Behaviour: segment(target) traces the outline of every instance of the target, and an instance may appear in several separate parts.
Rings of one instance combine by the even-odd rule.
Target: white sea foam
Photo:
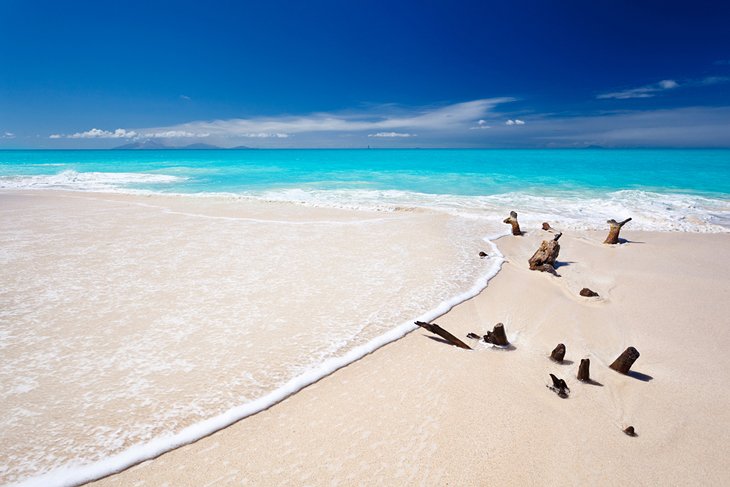
[[[77,172],[70,169],[57,174],[47,175],[25,175],[0,177],[0,189],[57,189],[95,191],[105,191],[119,189],[132,185],[147,184],[167,184],[176,183],[186,180],[182,177],[162,174],[138,173],[94,172]]]
[[[417,328],[413,321],[432,321],[446,313],[455,306],[479,294],[499,271],[504,261],[503,256],[493,241],[504,234],[498,234],[483,238],[490,248],[490,268],[477,279],[469,289],[441,302],[434,308],[376,337],[364,344],[353,348],[343,355],[329,358],[291,379],[281,386],[259,398],[232,408],[219,415],[191,425],[174,434],[156,438],[150,441],[130,447],[122,452],[90,464],[69,464],[38,476],[26,479],[16,485],[25,487],[48,486],[73,486],[101,478],[160,455],[171,450],[198,440],[249,416],[266,409],[319,380],[375,351],[385,345],[399,339]]]
[[[582,191],[546,193],[514,192],[485,195],[430,194],[397,190],[283,188],[274,190],[248,190],[237,193],[211,191],[195,193],[164,193],[173,196],[215,198],[252,199],[264,201],[294,203],[307,206],[372,211],[395,211],[407,208],[420,208],[441,211],[467,218],[478,218],[496,222],[502,218],[505,211],[516,210],[524,223],[533,224],[548,221],[554,226],[567,229],[584,230],[604,229],[606,219],[633,217],[631,228],[636,230],[717,233],[730,231],[730,202],[727,198],[670,192],[664,193],[640,190],[623,190],[610,192]],[[167,174],[150,173],[78,172],[69,170],[52,175],[0,176],[0,189],[56,189],[141,194],[154,194],[158,191],[138,189],[140,185],[163,185],[167,187],[187,181],[186,177]]]
[[[622,190],[599,195],[595,193],[566,193],[558,195],[539,195],[524,193],[507,193],[479,196],[439,195],[400,191],[346,190],[313,190],[289,189],[248,194],[249,196],[267,201],[287,201],[315,207],[331,207],[360,210],[394,211],[406,207],[432,209],[468,218],[479,218],[497,222],[504,217],[505,211],[517,210],[523,223],[539,225],[542,221],[548,221],[554,226],[567,229],[582,230],[605,229],[606,219],[633,217],[631,228],[636,230],[659,231],[708,232],[730,232],[730,200],[680,193],[661,193],[637,190]]]

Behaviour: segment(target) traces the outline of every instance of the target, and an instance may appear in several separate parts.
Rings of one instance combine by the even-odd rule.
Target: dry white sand
[[[355,485],[359,484],[494,485],[687,485],[729,485],[730,467],[724,448],[730,436],[730,334],[727,317],[730,307],[730,234],[702,234],[631,232],[628,228],[621,235],[630,241],[618,246],[601,245],[604,233],[582,232],[562,236],[560,278],[527,270],[527,260],[547,234],[537,229],[522,237],[505,237],[497,242],[508,261],[484,292],[436,321],[460,338],[472,331],[481,334],[503,321],[515,350],[497,350],[483,345],[470,352],[446,345],[420,329],[339,371],[269,409],[199,441],[97,482],[114,485]],[[613,372],[607,366],[629,345],[641,352],[630,377]],[[567,380],[571,397],[563,400],[546,388],[550,371]],[[574,378],[581,358],[591,358],[591,377],[601,385],[582,384]],[[566,364],[551,363],[547,355],[560,341],[567,346]],[[577,292],[584,286],[599,292],[601,298],[581,298]],[[637,438],[627,437],[621,430],[631,424],[637,429]]]

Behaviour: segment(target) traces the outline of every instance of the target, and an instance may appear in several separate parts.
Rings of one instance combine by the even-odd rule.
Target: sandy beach
[[[603,245],[604,232],[566,232],[561,241],[559,277],[528,270],[527,261],[542,240],[553,235],[528,227],[526,236],[500,238],[496,243],[506,259],[501,271],[477,297],[461,304],[436,322],[464,340],[467,332],[486,333],[496,322],[504,322],[513,350],[501,350],[469,340],[475,349],[467,351],[450,346],[419,329],[323,379],[270,408],[207,437],[97,482],[103,485],[346,485],[373,484],[474,485],[478,484],[611,485],[624,481],[640,485],[724,485],[730,481],[730,468],[722,448],[730,433],[730,400],[727,316],[730,296],[728,252],[730,235],[623,231],[626,242],[616,246]],[[607,366],[629,345],[642,353],[628,377],[612,371]],[[548,389],[550,372],[566,380],[571,392],[564,400]],[[590,357],[592,385],[574,379],[581,359]],[[564,364],[549,361],[549,353],[560,341],[568,347]],[[599,298],[583,298],[577,293],[584,286],[599,292]],[[104,201],[132,201],[139,197],[105,195]],[[92,197],[82,196],[84,207],[101,210]],[[57,205],[63,197],[44,193],[44,202]],[[621,431],[631,424],[639,435],[633,439]],[[308,218],[310,209],[287,205]],[[344,218],[336,211],[327,218]],[[475,251],[473,265],[481,265]]]
[[[202,440],[99,482],[103,485],[393,485],[614,485],[625,482],[635,485],[727,485],[730,472],[723,445],[730,433],[730,401],[727,317],[730,288],[727,281],[729,236],[625,231],[628,242],[615,248],[601,245],[602,233],[566,235],[562,244],[560,278],[529,271],[525,262],[545,234],[534,230],[524,237],[506,237],[497,242],[509,261],[485,291],[437,321],[462,338],[469,331],[483,333],[498,321],[504,322],[516,350],[505,351],[481,347],[469,352],[436,341],[419,330],[338,372],[268,410]],[[620,375],[606,367],[629,345],[642,352],[633,376]],[[569,399],[561,399],[547,389],[549,371],[566,379],[571,391]],[[581,384],[574,378],[581,358],[591,358],[591,377],[601,385]],[[547,356],[558,341],[567,344],[566,365],[553,364]],[[598,291],[601,298],[581,298],[576,294],[583,285]],[[639,437],[627,437],[621,429],[633,424]]]

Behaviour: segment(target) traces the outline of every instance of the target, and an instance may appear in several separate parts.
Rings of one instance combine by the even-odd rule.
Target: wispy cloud
[[[517,119],[511,120],[513,119],[510,119],[505,122],[505,125],[511,126],[516,125],[525,125],[525,123],[523,120]]]
[[[380,132],[372,134],[368,134],[368,137],[383,138],[405,138],[418,136],[415,134],[408,133],[390,132]]]
[[[290,134],[284,133],[275,133],[259,132],[257,133],[247,133],[239,134],[243,137],[252,138],[288,138]]]
[[[730,82],[730,77],[722,76],[708,76],[698,81],[696,84],[704,86],[711,85],[721,84],[725,83]]]
[[[644,98],[650,98],[664,91],[674,89],[680,86],[676,81],[668,79],[669,80],[663,80],[653,84],[620,91],[601,94],[597,95],[597,99],[621,99]]]
[[[17,136],[14,133],[5,131],[1,136],[0,134],[0,138],[7,139],[13,139]]]
[[[395,105],[385,105],[371,106],[366,109],[337,112],[319,112],[295,116],[286,115],[189,122],[171,126],[146,128],[119,128],[113,131],[94,128],[88,131],[71,134],[54,134],[49,137],[56,139],[99,139],[128,138],[135,139],[158,138],[208,138],[223,145],[235,144],[237,140],[254,138],[264,140],[286,139],[294,135],[307,135],[303,138],[297,137],[295,142],[305,144],[309,140],[313,141],[340,135],[364,136],[383,138],[410,138],[422,134],[444,134],[464,132],[476,122],[479,127],[486,125],[484,118],[493,113],[496,106],[513,101],[514,98],[498,98],[482,99],[447,105],[420,107],[406,107]]]
[[[182,94],[178,96],[180,97],[179,98],[183,100],[190,101],[191,99],[192,98],[186,95]]]
[[[87,131],[70,134],[53,134],[48,137],[52,139],[126,139],[171,138],[195,138],[208,137],[209,134],[203,133],[197,133],[180,130],[172,130],[139,132],[134,130],[129,130],[121,128],[111,131],[95,128],[93,128]]]
[[[535,147],[583,147],[589,145],[598,145],[608,147],[728,147],[730,143],[730,107],[683,107],[685,108],[606,112],[591,115],[571,116],[535,116],[530,120],[530,124],[520,130],[521,139],[511,139],[509,145],[527,145]]]
[[[414,108],[386,105],[376,106],[362,112],[321,112],[297,116],[257,117],[220,120],[191,122],[169,127],[150,129],[155,131],[164,130],[182,130],[197,133],[203,132],[220,137],[244,137],[248,134],[259,133],[288,134],[334,132],[366,132],[370,133],[389,132],[413,133],[421,130],[432,131],[436,130],[441,131],[461,130],[473,124],[475,120],[481,119],[498,105],[514,101],[514,98],[492,98],[471,101],[443,106]]]

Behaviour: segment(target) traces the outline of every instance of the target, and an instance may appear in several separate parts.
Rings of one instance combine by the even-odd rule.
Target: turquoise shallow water
[[[402,207],[435,208],[498,221],[505,209],[513,207],[533,220],[559,222],[566,228],[597,228],[605,225],[605,219],[632,215],[635,230],[726,231],[730,228],[730,150],[595,150],[166,150],[0,151],[0,189],[62,189],[96,191],[147,192],[244,197],[344,208],[390,210]]]
[[[83,173],[153,173],[180,177],[175,183],[131,182],[127,187],[189,193],[198,192],[240,192],[276,188],[397,190],[433,194],[470,195],[489,195],[516,191],[541,192],[572,191],[612,191],[629,189],[696,194],[723,197],[730,195],[730,150],[235,150],[85,151],[0,151],[0,176],[7,181],[7,177],[53,175],[68,171]]]

